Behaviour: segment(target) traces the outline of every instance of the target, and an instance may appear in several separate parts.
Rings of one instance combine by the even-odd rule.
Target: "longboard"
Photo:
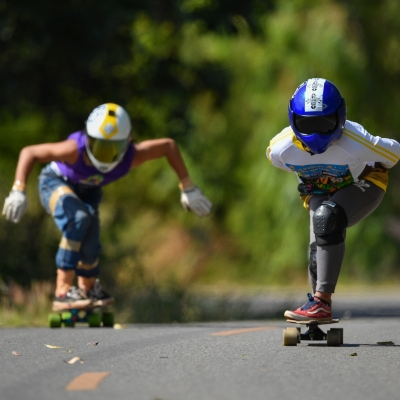
[[[114,314],[110,312],[108,307],[94,307],[79,309],[74,308],[62,311],[54,312],[50,313],[48,317],[49,328],[60,328],[61,326],[68,327],[74,327],[76,323],[83,323],[88,324],[89,327],[114,327]]]
[[[327,341],[327,346],[340,346],[343,342],[343,328],[332,328],[326,333],[319,328],[319,325],[339,323],[340,319],[333,319],[325,321],[313,320],[300,321],[288,319],[287,322],[301,325],[305,325],[309,328],[303,335],[301,332],[301,328],[294,328],[290,327],[283,331],[283,346],[295,346],[303,340],[306,341]]]

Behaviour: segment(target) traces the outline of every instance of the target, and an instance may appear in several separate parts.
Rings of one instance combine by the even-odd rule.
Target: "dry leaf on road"
[[[64,360],[64,362],[69,364],[73,364],[79,361],[82,365],[83,364],[83,360],[79,357],[73,357],[71,360],[67,361]]]
[[[59,349],[63,348],[63,347],[55,345],[53,345],[45,344],[46,347],[54,349]]]

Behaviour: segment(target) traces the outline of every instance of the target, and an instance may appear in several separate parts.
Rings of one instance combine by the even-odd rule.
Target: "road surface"
[[[400,391],[400,317],[384,317],[354,318],[348,317],[334,326],[344,328],[344,344],[340,347],[327,347],[324,342],[303,342],[294,347],[284,347],[282,343],[283,329],[289,326],[284,320],[274,320],[158,325],[138,325],[116,326],[123,329],[78,327],[57,329],[41,328],[4,328],[0,330],[0,400],[56,400],[72,399],[121,400],[237,400],[294,399],[355,400],[398,399]]]

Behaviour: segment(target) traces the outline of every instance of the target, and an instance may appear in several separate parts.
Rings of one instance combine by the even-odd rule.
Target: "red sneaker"
[[[318,298],[314,297],[309,293],[308,296],[308,302],[301,307],[293,311],[285,311],[284,316],[288,319],[300,321],[312,320],[327,321],[331,320],[332,316],[331,305],[328,305],[322,301]]]

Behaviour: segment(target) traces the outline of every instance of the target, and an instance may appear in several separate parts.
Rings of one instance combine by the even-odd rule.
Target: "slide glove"
[[[6,219],[15,223],[18,223],[23,215],[27,209],[28,205],[28,201],[26,195],[24,191],[17,190],[13,190],[5,200],[3,209],[2,213]]]
[[[211,213],[212,205],[211,201],[203,195],[202,191],[197,187],[195,186],[181,191],[181,203],[184,208],[188,211],[193,210],[198,216],[203,217],[208,215]]]

